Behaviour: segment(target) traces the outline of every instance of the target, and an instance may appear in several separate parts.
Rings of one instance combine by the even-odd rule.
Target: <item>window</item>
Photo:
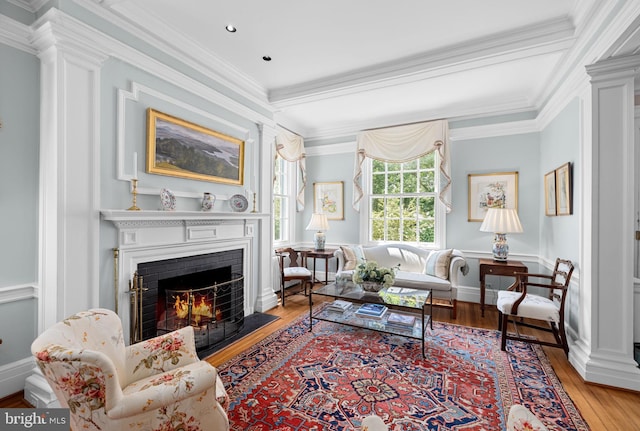
[[[273,199],[274,201],[272,222],[273,220],[273,237],[274,243],[281,243],[289,241],[290,237],[290,214],[291,210],[290,206],[291,202],[290,187],[290,166],[292,163],[288,162],[279,156],[277,156],[274,169],[274,178]]]
[[[444,209],[437,196],[438,179],[436,175],[437,153],[433,152],[418,159],[403,163],[392,163],[370,160],[368,187],[368,242],[408,242],[423,246],[436,247],[443,243],[444,229]]]

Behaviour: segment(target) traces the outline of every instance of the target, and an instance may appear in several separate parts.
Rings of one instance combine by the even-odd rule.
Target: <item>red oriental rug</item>
[[[232,430],[359,430],[362,418],[372,414],[379,415],[391,430],[506,430],[506,417],[510,406],[515,403],[526,405],[552,430],[589,430],[587,425],[562,387],[542,349],[536,345],[509,342],[508,353],[500,351],[500,332],[435,322],[434,329],[427,332],[426,359],[422,357],[420,341],[326,322],[314,321],[313,333],[309,332],[308,318],[303,318],[278,332],[217,368],[230,397],[229,416]]]

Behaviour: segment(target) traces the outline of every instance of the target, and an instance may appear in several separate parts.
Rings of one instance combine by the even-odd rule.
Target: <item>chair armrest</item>
[[[166,334],[132,345],[126,347],[126,384],[157,374],[200,361],[196,352],[193,326],[187,326]]]
[[[464,276],[468,271],[468,267],[466,261],[464,257],[460,256],[453,255],[450,260],[449,271],[449,281],[453,287],[459,286],[459,275],[461,272]]]
[[[216,396],[217,370],[211,365],[205,361],[196,362],[150,378],[143,379],[126,387],[124,396],[119,403],[107,409],[107,415],[113,419],[125,418],[173,404],[190,397],[208,392],[214,400]]]

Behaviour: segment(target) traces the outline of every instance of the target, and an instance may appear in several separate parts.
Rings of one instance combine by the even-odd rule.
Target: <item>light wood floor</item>
[[[585,383],[568,361],[561,349],[543,347],[553,367],[563,386],[593,431],[606,431],[620,430],[629,431],[640,430],[640,392],[627,391]],[[286,307],[279,306],[267,312],[281,317],[276,321],[271,323],[207,358],[207,361],[217,367],[277,330],[286,326],[301,315],[308,313],[308,297],[298,294],[286,297]],[[486,310],[484,319],[480,315],[479,305],[472,303],[458,303],[458,318],[454,320],[450,319],[449,312],[443,309],[434,309],[434,320],[488,329],[497,329],[497,311],[493,306]],[[29,407],[21,392],[0,400],[0,407]],[[545,333],[537,333],[533,329],[530,334],[543,337],[549,336]]]

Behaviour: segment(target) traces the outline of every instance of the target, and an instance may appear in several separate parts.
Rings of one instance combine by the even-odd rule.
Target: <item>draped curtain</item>
[[[299,174],[301,179],[299,189],[296,198],[298,212],[304,210],[304,194],[306,183],[306,168],[305,157],[304,140],[302,137],[287,130],[279,128],[275,142],[277,155],[290,162],[297,162],[299,170]]]
[[[438,151],[440,158],[439,172],[440,176],[440,185],[439,198],[446,208],[447,213],[451,210],[450,194],[451,180],[450,175],[448,143],[448,120],[443,120],[432,121],[364,131],[359,134],[357,140],[357,152],[356,156],[353,181],[354,185],[353,206],[357,212],[360,207],[360,202],[363,197],[363,192],[361,183],[362,177],[362,166],[366,157],[386,162],[403,163],[419,158],[434,151]]]

